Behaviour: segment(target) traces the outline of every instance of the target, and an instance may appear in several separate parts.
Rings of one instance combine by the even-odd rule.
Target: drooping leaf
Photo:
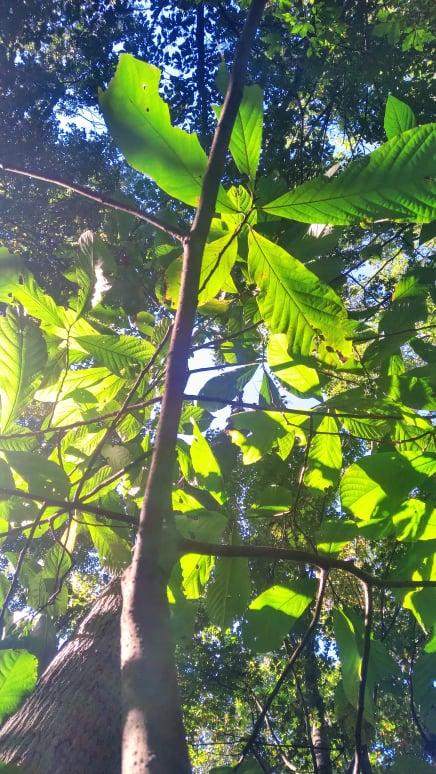
[[[121,54],[115,74],[107,89],[99,94],[100,107],[112,136],[130,165],[150,177],[169,195],[189,205],[197,206],[207,161],[207,157],[196,136],[172,125],[168,106],[159,94],[160,71],[156,67],[127,54]],[[218,204],[226,202],[225,192],[221,189]]]
[[[428,540],[436,540],[436,509],[431,502],[427,502],[413,497],[400,505],[392,517],[398,541],[403,541]]]
[[[275,585],[264,591],[250,604],[243,630],[243,636],[246,644],[255,651],[260,653],[276,649],[281,645],[283,639],[289,632],[298,620],[304,613],[314,597],[317,582],[310,580],[293,581],[286,586]]]
[[[31,493],[41,497],[58,497],[63,498],[67,496],[70,488],[70,482],[64,470],[53,461],[45,459],[42,454],[31,452],[7,452],[5,455],[12,469],[17,472],[22,479],[28,484],[28,488]]]
[[[221,513],[195,509],[183,514],[176,514],[175,519],[177,529],[184,537],[213,543],[219,540],[227,524],[227,517]],[[197,599],[201,596],[203,589],[209,578],[215,563],[215,557],[190,553],[182,556],[180,560],[180,564],[182,579],[182,587],[185,597],[190,600]]]
[[[200,402],[203,398],[205,408],[209,411],[217,411],[225,407],[225,403],[217,401],[215,403],[212,399],[218,397],[229,402],[235,399],[238,394],[242,392],[245,386],[253,376],[258,367],[256,366],[242,366],[227,370],[223,373],[208,380],[204,386],[200,389],[198,397]]]
[[[31,400],[38,381],[41,377],[47,358],[46,345],[39,329],[30,319],[9,311],[6,316],[0,317],[0,359],[2,366],[2,375],[0,381],[0,431],[5,432],[11,425],[23,406]]]
[[[202,509],[198,509],[175,515],[175,524],[178,531],[186,538],[213,543],[218,541],[222,534],[228,522],[226,514],[215,511],[210,511]]]
[[[350,351],[350,343],[346,341],[347,316],[341,300],[330,287],[321,283],[317,277],[282,248],[252,230],[249,235],[249,247],[248,264],[250,276],[260,290],[258,298],[259,308],[268,327],[272,333],[282,333],[287,335],[289,350],[293,356],[301,355],[309,357],[317,346],[318,338],[334,350],[338,350],[343,353]]]
[[[338,422],[334,417],[327,416],[314,421],[313,425],[314,435],[311,440],[307,460],[306,471],[304,477],[304,484],[309,488],[323,492],[338,485],[342,461],[342,453]]]
[[[234,558],[220,557],[216,560],[213,581],[208,585],[206,604],[209,617],[212,623],[224,630],[245,611],[250,597],[250,577],[248,560],[244,558]],[[232,545],[238,545],[240,539],[235,527],[232,532]]]
[[[0,721],[13,712],[19,705],[24,696],[30,692],[35,686],[37,679],[37,658],[24,650],[4,650],[0,652]]]
[[[389,140],[414,127],[416,123],[415,115],[409,106],[405,103],[392,95],[389,95],[387,100],[384,118],[384,127],[388,140]]]
[[[334,608],[333,615],[334,631],[340,659],[343,689],[348,700],[353,707],[357,709],[362,662],[363,644],[363,625],[361,620],[353,611]],[[381,641],[372,638],[370,648],[365,695],[364,716],[368,722],[374,724],[374,709],[373,692],[376,684],[392,676],[398,676],[400,673],[396,663],[389,654]]]
[[[208,442],[200,430],[195,420],[192,419],[194,440],[191,445],[191,459],[193,467],[200,484],[207,489],[221,505],[224,501],[225,497],[221,472],[219,465]]]
[[[423,223],[433,221],[436,217],[434,186],[429,177],[429,170],[433,168],[436,139],[436,124],[427,124],[409,130],[393,138],[368,156],[350,163],[344,172],[333,177],[324,176],[308,181],[264,206],[264,210],[271,214],[308,223],[327,223],[333,225],[350,225],[365,220],[391,219]]]
[[[417,321],[426,319],[427,311],[425,300],[428,290],[428,285],[423,284],[419,276],[411,272],[400,279],[396,286],[392,298],[392,302],[388,308],[381,316],[379,327],[380,331],[390,334],[403,330],[412,328]]]
[[[412,676],[414,694],[414,698],[417,705],[420,718],[427,730],[430,731],[435,728],[436,720],[436,688],[435,684],[436,674],[436,653],[422,653],[419,657],[414,665]]]

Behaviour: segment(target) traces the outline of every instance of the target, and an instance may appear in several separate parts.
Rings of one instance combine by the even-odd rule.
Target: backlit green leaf
[[[229,148],[236,165],[241,173],[247,175],[252,183],[255,179],[261,150],[263,114],[263,90],[257,85],[251,85],[244,88],[242,101],[233,128]],[[221,112],[221,107],[214,106],[214,111],[219,119]]]
[[[286,334],[277,333],[270,336],[267,351],[267,358],[268,364],[275,376],[287,385],[294,394],[305,396],[309,393],[318,396],[320,382],[318,374],[315,369],[303,364],[296,362],[288,352],[288,346]]]
[[[324,176],[308,181],[264,206],[264,210],[271,214],[308,223],[326,223],[334,225],[348,225],[365,220],[391,219],[415,222],[429,222],[436,218],[435,189],[428,172],[434,167],[434,157],[436,142],[436,124],[427,124],[409,130],[393,138],[369,155],[350,163],[344,172],[333,177]]]
[[[280,647],[283,639],[289,632],[298,620],[304,613],[314,597],[317,582],[310,580],[293,581],[286,586],[274,585],[259,595],[250,605],[246,616],[247,620],[243,628],[243,634],[246,644],[257,652],[266,652]]]
[[[149,342],[143,339],[125,335],[104,335],[79,336],[75,338],[79,345],[89,353],[95,360],[100,365],[106,366],[109,370],[117,374],[123,369],[139,364],[145,364],[150,358],[155,350],[154,346]]]
[[[196,136],[172,125],[168,106],[159,94],[160,70],[154,66],[138,59],[129,54],[121,54],[115,75],[105,91],[100,91],[99,99],[101,108],[110,133],[131,166],[150,177],[169,195],[189,205],[197,206],[207,161],[207,157]],[[218,204],[228,202],[222,188]]]
[[[260,310],[268,327],[272,333],[282,333],[287,335],[290,353],[294,356],[300,355],[309,356],[317,347],[317,339],[324,341],[333,349],[343,352],[350,350],[350,343],[346,341],[346,312],[340,299],[330,287],[324,284],[302,264],[283,249],[254,231],[250,231],[248,265],[251,278],[260,290],[258,301]]]
[[[5,432],[19,413],[22,407],[32,399],[35,388],[44,368],[47,358],[46,346],[40,331],[36,325],[28,318],[21,316],[9,311],[6,316],[0,317],[0,359],[2,371],[0,382],[0,431]]]
[[[384,127],[388,140],[414,127],[416,123],[415,115],[409,106],[405,103],[392,95],[389,95],[387,100],[384,118]]]
[[[5,650],[0,652],[0,721],[13,712],[19,705],[23,697],[33,689],[36,683],[37,677],[37,658],[24,650]]]

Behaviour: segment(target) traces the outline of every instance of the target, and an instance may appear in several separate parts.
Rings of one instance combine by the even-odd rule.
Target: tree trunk
[[[325,709],[323,700],[318,687],[319,676],[319,672],[314,651],[314,638],[312,637],[308,645],[306,656],[304,660],[306,699],[310,722],[310,731],[314,757],[314,764],[316,760],[316,770],[318,774],[332,774],[332,767],[329,746],[328,730],[325,721]]]
[[[19,765],[32,774],[119,774],[121,766],[120,630],[121,595],[119,579],[114,579],[98,598],[81,624],[76,634],[59,652],[43,674],[34,692],[0,730],[0,761]]]

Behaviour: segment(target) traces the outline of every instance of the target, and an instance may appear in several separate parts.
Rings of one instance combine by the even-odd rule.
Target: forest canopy
[[[248,1],[33,0],[3,4],[0,34],[0,771],[39,773],[203,774],[432,772],[436,763],[436,708],[435,311],[436,127],[431,115],[431,4],[366,0]]]

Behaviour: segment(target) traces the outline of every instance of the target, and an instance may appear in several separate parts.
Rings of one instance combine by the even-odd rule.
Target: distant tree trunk
[[[310,722],[310,731],[317,774],[332,774],[333,771],[330,754],[328,732],[325,720],[325,708],[323,700],[318,687],[319,676],[319,672],[314,651],[314,639],[311,638],[304,661],[305,677],[305,693]]]
[[[121,596],[119,579],[114,579],[96,600],[74,636],[59,652],[43,674],[34,692],[0,730],[0,761],[19,765],[32,774],[119,774],[121,765],[120,635]]]

